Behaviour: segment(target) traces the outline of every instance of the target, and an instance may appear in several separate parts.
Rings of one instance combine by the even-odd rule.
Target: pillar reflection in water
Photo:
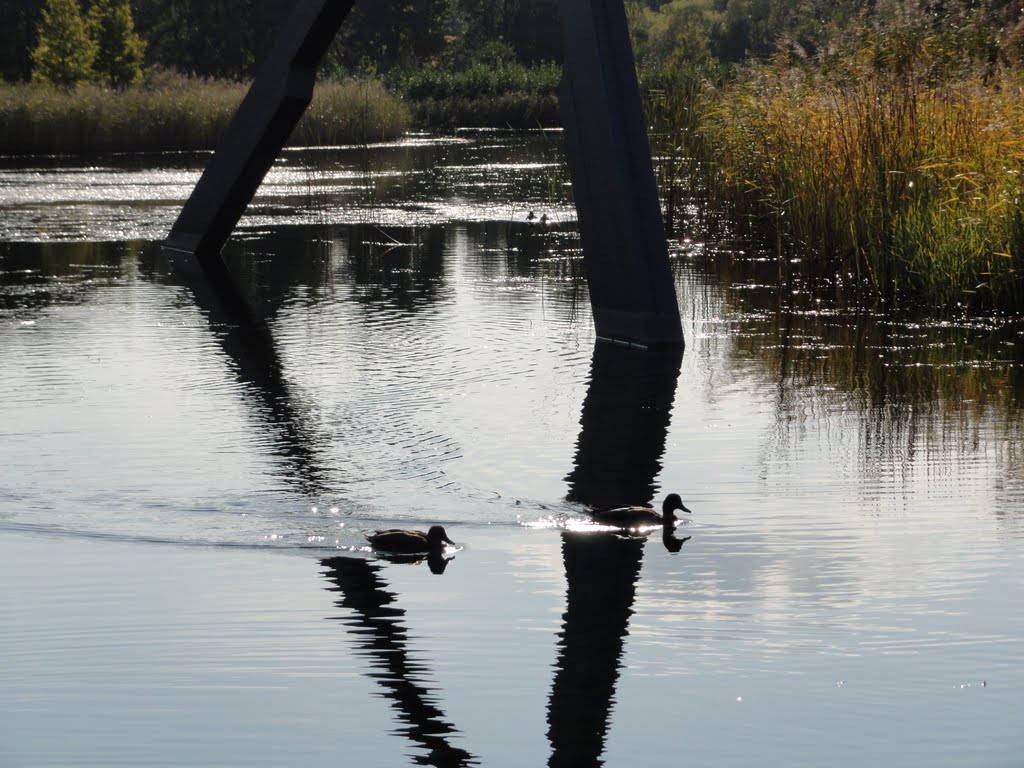
[[[573,468],[567,477],[569,500],[596,507],[649,503],[655,494],[654,480],[660,470],[683,351],[681,346],[643,351],[598,341],[593,350],[590,381],[582,409],[581,426]]]
[[[233,366],[238,382],[256,396],[256,411],[266,425],[274,450],[284,465],[283,475],[306,496],[321,497],[329,494],[329,470],[325,459],[318,453],[309,415],[297,404],[284,375],[284,369],[270,328],[265,321],[252,315],[245,299],[213,289],[193,259],[165,251],[176,279],[192,294],[197,305],[209,323],[212,335]]]
[[[559,639],[559,651],[548,709],[548,737],[552,748],[548,766],[600,766],[608,725],[646,539],[605,533],[563,533],[562,550],[567,582],[566,607]],[[660,470],[682,356],[681,346],[644,352],[598,341],[594,349],[589,386],[583,407],[574,467],[568,476],[568,499],[596,507],[650,502],[655,494],[654,481]],[[665,532],[665,547],[678,552],[680,543]]]
[[[432,702],[438,698],[421,681],[428,671],[426,666],[413,660],[407,650],[408,636],[402,621],[406,611],[393,605],[397,597],[388,588],[381,574],[381,566],[364,558],[338,556],[323,560],[324,574],[332,585],[328,589],[339,594],[335,605],[346,610],[346,614],[335,618],[354,629],[349,635],[368,659],[371,668],[366,674],[382,688],[402,724],[398,732],[409,740],[418,749],[411,757],[416,764],[450,768],[475,765],[479,762],[467,751],[451,744],[451,737],[459,732],[444,719],[444,713]]]

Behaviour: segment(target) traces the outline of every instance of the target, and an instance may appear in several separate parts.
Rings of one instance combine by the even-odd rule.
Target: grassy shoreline
[[[459,127],[489,127],[534,128],[560,125],[558,92],[563,68],[555,63],[530,66],[514,63],[491,65],[477,63],[457,72],[425,68],[401,74],[387,81],[389,88],[400,95],[412,110],[414,124],[421,129],[441,130]]]
[[[0,155],[97,154],[107,152],[193,151],[212,150],[247,91],[248,83],[191,78],[164,72],[150,73],[140,86],[117,91],[91,82],[68,88],[32,83],[0,84]],[[311,103],[290,140],[291,145],[322,146],[394,139],[411,129],[445,130],[457,127],[491,127],[536,128],[559,124],[557,91],[561,70],[557,65],[522,66],[514,63],[495,66],[476,65],[457,73],[428,69],[393,74],[385,80],[355,79],[318,83]]]
[[[750,65],[728,76],[694,69],[661,70],[642,77],[661,192],[671,224],[677,197],[704,200],[706,206],[750,227],[748,235],[774,247],[780,265],[831,276],[836,283],[868,291],[887,302],[1016,310],[1024,305],[1024,112],[1019,74],[966,73],[930,80],[904,68],[897,71],[853,59],[841,66]],[[69,91],[35,85],[0,85],[0,155],[211,150],[245,93],[246,84],[190,79],[165,73],[152,76],[140,87],[118,92],[88,84]],[[294,145],[325,146],[397,138],[411,128],[443,130],[458,126],[537,127],[558,124],[558,66],[475,66],[457,74],[427,69],[392,76],[384,83],[367,79],[321,84],[290,142]]]
[[[213,150],[249,87],[243,83],[196,79],[166,74],[152,78],[139,87],[118,91],[94,84],[83,84],[71,89],[35,84],[0,84],[0,155],[98,154],[108,152],[185,151]],[[375,81],[354,80],[318,84],[311,103],[289,142],[293,144],[324,145],[384,140],[399,137],[410,128],[411,117],[408,106]]]
[[[890,304],[926,303],[947,307],[1019,309],[1024,303],[1024,112],[1019,83],[1009,75],[971,74],[935,79],[854,63],[842,70],[776,64],[750,67],[726,83],[682,77],[665,104],[651,109],[653,122],[676,146],[671,183],[698,188],[712,210],[729,210],[731,220],[752,222],[752,234],[773,245],[780,263],[798,261],[803,269],[834,275],[835,282],[863,287]]]

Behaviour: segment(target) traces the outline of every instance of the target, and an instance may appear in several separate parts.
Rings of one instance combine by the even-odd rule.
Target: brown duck
[[[682,502],[680,496],[674,492],[666,496],[662,505],[662,514],[660,515],[652,508],[648,506],[627,506],[593,510],[589,513],[595,521],[603,524],[621,527],[627,527],[661,525],[670,527],[674,525],[677,519],[674,511],[678,510],[688,513],[692,513]]]
[[[439,553],[443,551],[446,544],[455,544],[447,536],[444,528],[438,524],[430,527],[426,533],[417,530],[397,529],[378,530],[365,536],[367,540],[375,550],[383,553],[400,554]]]

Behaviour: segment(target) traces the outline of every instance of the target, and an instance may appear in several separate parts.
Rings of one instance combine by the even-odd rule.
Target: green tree
[[[447,16],[447,0],[410,0],[396,3],[378,2],[356,2],[327,55],[327,67],[336,71],[376,70],[385,71],[395,68],[412,68],[439,54],[444,41],[444,26]]]
[[[21,81],[30,79],[32,68],[31,53],[36,41],[38,23],[43,5],[43,0],[3,0],[0,4],[0,75],[7,81]]]
[[[236,79],[250,78],[266,57],[294,6],[294,0],[135,0],[133,5],[136,27],[143,38],[147,40],[146,61],[192,75]]]
[[[42,18],[38,28],[38,44],[32,53],[33,69],[32,80],[65,85],[70,85],[90,78],[96,51],[95,46],[86,33],[85,23],[81,14],[78,0],[47,0],[42,12]]]
[[[128,0],[94,0],[88,14],[86,25],[87,34],[96,46],[96,55],[93,68],[96,75],[108,81],[112,87],[121,88],[137,82],[142,76],[142,63],[146,44],[134,29],[134,22]]]
[[[654,9],[645,5],[633,5],[630,10],[631,30],[636,57],[640,65],[704,61],[710,58],[709,42],[722,23],[723,14],[715,8],[714,0],[671,0]]]

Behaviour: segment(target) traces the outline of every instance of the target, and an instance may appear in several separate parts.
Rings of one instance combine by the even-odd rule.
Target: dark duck
[[[440,554],[444,549],[446,544],[455,545],[448,537],[443,527],[439,525],[434,525],[426,532],[416,530],[396,529],[379,530],[366,535],[366,539],[376,551],[388,554]]]
[[[689,509],[683,504],[679,495],[674,492],[665,497],[662,506],[662,514],[658,514],[654,509],[648,506],[626,506],[592,510],[590,513],[594,521],[602,524],[620,527],[631,527],[660,525],[670,528],[674,526],[677,520],[676,511],[691,513]]]

